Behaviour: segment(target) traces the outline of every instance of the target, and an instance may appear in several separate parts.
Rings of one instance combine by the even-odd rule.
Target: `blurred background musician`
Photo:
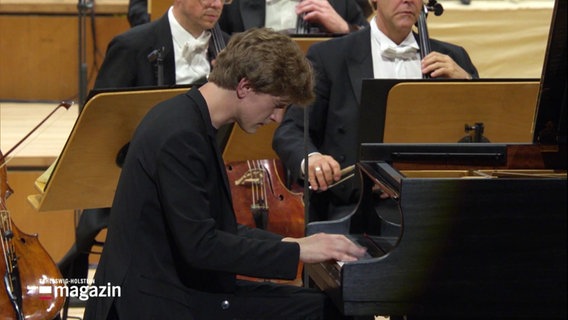
[[[147,24],[140,25],[117,36],[109,43],[104,60],[95,83],[95,89],[152,86],[158,85],[157,78],[157,60],[150,61],[153,53],[162,55],[164,81],[161,85],[169,86],[177,84],[192,84],[204,81],[210,71],[211,63],[215,56],[214,36],[212,30],[220,16],[223,5],[231,0],[175,0],[172,7],[160,18]],[[229,38],[225,33],[222,40],[226,42]]]
[[[358,147],[357,126],[362,80],[366,78],[422,78],[422,74],[429,74],[433,78],[471,79],[479,77],[477,70],[465,49],[456,45],[432,39],[430,40],[432,52],[420,62],[418,35],[411,30],[416,23],[423,5],[422,0],[374,0],[377,10],[370,27],[348,35],[312,45],[307,54],[316,71],[316,101],[309,107],[309,171],[307,175],[312,190],[309,221],[334,219],[352,211],[359,196],[359,184],[354,178],[328,190],[328,186],[341,178],[340,169],[356,164]],[[285,166],[290,172],[290,182],[303,182],[303,160],[305,153],[303,132],[304,110],[293,106],[288,108],[283,120],[274,135],[273,147]]]
[[[367,20],[370,20],[374,15],[375,11],[375,7],[371,0],[355,0],[358,5],[361,9],[363,13]]]
[[[219,23],[222,30],[230,34],[243,31],[253,27],[268,27],[278,31],[285,31],[289,33],[295,33],[298,20],[298,16],[302,16],[305,22],[309,23],[310,33],[345,34],[369,25],[367,19],[357,2],[353,0],[304,0],[300,1],[294,0],[234,0],[232,4],[224,7]]]
[[[149,22],[150,22],[150,16],[148,10],[148,0],[129,0],[128,10],[127,14],[127,18],[130,25],[132,27]]]
[[[174,0],[172,5],[163,16],[155,21],[137,26],[117,36],[109,43],[104,60],[95,82],[94,90],[123,88],[201,84],[205,82],[208,75],[212,68],[212,62],[216,55],[218,49],[228,42],[229,36],[219,30],[213,30],[225,4],[230,3],[230,0]],[[87,278],[88,268],[88,257],[100,231],[107,227],[110,208],[85,209],[80,216],[76,229],[76,242],[58,264],[64,278]],[[163,83],[159,83],[157,59],[152,59],[151,54],[160,54],[163,61]]]

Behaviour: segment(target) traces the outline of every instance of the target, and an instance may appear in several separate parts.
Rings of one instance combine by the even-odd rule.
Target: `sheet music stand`
[[[178,88],[174,89],[154,89],[110,92],[104,92],[94,95],[85,105],[46,183],[35,183],[41,193],[28,196],[28,201],[40,212],[56,210],[98,208],[111,206],[120,173],[120,169],[116,162],[117,155],[123,146],[129,142],[136,127],[148,110],[159,102],[179,94],[185,93],[189,88]]]
[[[533,139],[534,123],[539,86],[539,79],[451,80],[428,80],[364,79],[362,87],[360,122],[360,143],[368,143],[457,143],[466,136],[465,124],[473,125],[480,122],[484,124],[484,136],[492,143],[531,143]]]

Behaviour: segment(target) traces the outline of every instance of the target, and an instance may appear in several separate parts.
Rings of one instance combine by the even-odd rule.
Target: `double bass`
[[[0,319],[5,320],[11,319],[24,320],[47,320],[55,318],[65,302],[65,296],[59,296],[56,287],[65,285],[57,282],[63,278],[55,263],[38,240],[37,235],[24,234],[12,221],[6,202],[9,195],[13,193],[7,182],[7,171],[5,166],[4,157],[0,151],[0,233],[2,261],[0,263],[0,272],[3,278],[0,294]]]
[[[2,277],[2,284],[0,290],[0,320],[47,320],[54,319],[64,305],[66,297],[57,288],[63,287],[62,276],[56,264],[38,240],[37,235],[26,234],[19,229],[12,220],[7,204],[7,199],[13,192],[7,181],[6,157],[51,116],[59,108],[64,106],[67,110],[72,104],[68,102],[62,102],[41,122],[29,133],[4,155],[0,152],[0,240],[1,244],[0,251],[2,258],[0,262],[0,273]]]
[[[266,159],[262,160],[251,160],[229,163],[226,166],[228,178],[232,183],[231,190],[233,197],[233,203],[238,222],[247,226],[264,229],[285,236],[300,238],[304,236],[304,207],[301,194],[288,190],[285,186],[282,178],[284,170],[280,161],[276,159]]]
[[[300,238],[305,236],[305,227],[303,193],[289,190],[283,182],[284,170],[281,162],[277,159],[264,159],[233,162],[226,163],[227,175],[230,183],[234,209],[238,223],[255,228],[259,228],[288,237]],[[244,279],[256,281],[269,281],[302,286],[302,276],[303,264],[299,263],[296,278],[291,281],[271,279],[260,279],[243,276],[238,276]]]

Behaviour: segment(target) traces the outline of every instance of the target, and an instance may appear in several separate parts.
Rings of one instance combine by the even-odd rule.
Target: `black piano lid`
[[[556,0],[553,12],[547,46],[542,73],[540,90],[537,105],[537,112],[535,122],[534,138],[533,143],[550,144],[566,144],[567,128],[566,129],[567,89],[567,27],[567,1],[563,0]]]

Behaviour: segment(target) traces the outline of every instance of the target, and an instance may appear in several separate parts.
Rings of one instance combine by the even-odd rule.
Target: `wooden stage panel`
[[[0,3],[0,13],[33,13],[68,14],[77,13],[78,0],[2,0]],[[114,14],[127,12],[128,6],[128,0],[95,0],[94,3],[95,12],[99,14]]]
[[[16,226],[23,232],[29,234],[37,234],[39,241],[55,262],[60,260],[75,241],[74,227],[75,223],[74,214],[74,210],[63,210],[50,212],[46,214],[40,213],[27,202],[27,195],[37,192],[34,187],[34,181],[44,172],[40,170],[26,171],[28,170],[8,170],[8,182],[14,192],[6,201],[11,216]]]
[[[2,53],[0,60],[0,100],[57,100],[76,99],[78,94],[78,66],[79,62],[78,19],[76,12],[57,12],[59,6],[50,7],[48,2],[33,7],[42,14],[24,12],[11,12],[16,9],[26,10],[22,7],[18,7],[11,1],[2,0],[0,8],[0,49]],[[104,14],[103,4],[96,8],[94,31],[97,40],[93,40],[90,17],[86,19],[87,33],[86,38],[87,46],[86,50],[88,71],[89,87],[91,89],[99,67],[103,60],[106,49],[113,36],[130,29],[125,15],[127,2],[112,13]],[[53,11],[44,12],[47,8]],[[76,1],[74,7],[76,11]]]

